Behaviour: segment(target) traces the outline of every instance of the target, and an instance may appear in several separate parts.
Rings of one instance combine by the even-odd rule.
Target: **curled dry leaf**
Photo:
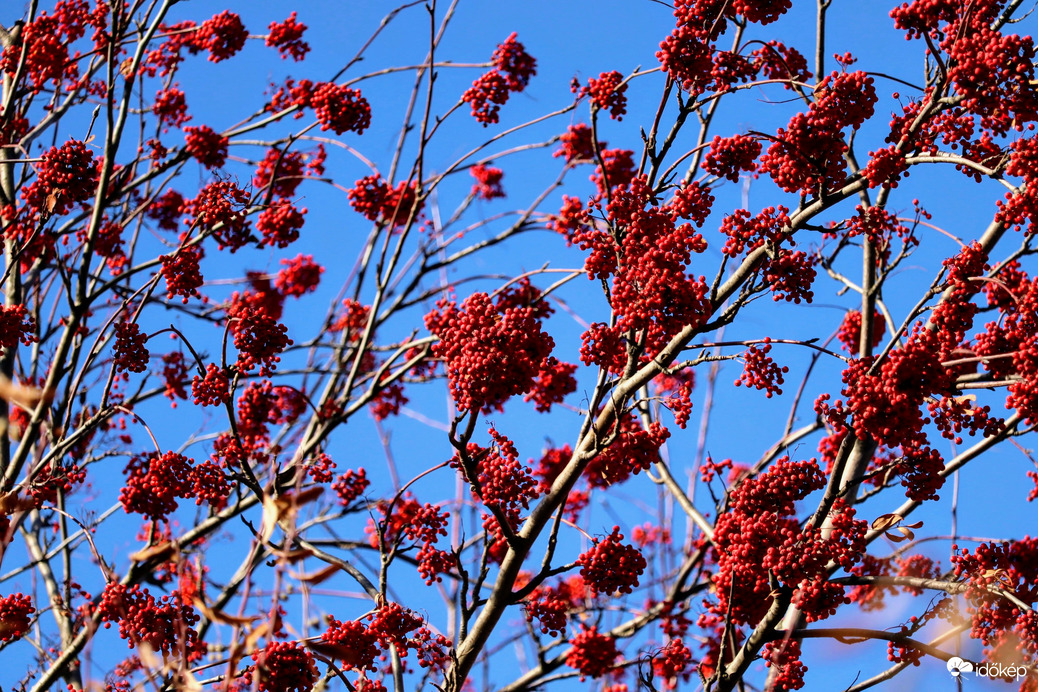
[[[314,585],[324,582],[339,570],[339,566],[332,564],[325,567],[315,572],[309,573],[299,573],[290,571],[290,575],[300,581],[307,584]]]
[[[263,515],[260,532],[261,537],[264,542],[268,541],[276,525],[292,526],[296,515],[300,507],[317,499],[323,492],[323,486],[313,486],[298,492],[287,492],[276,497],[265,493],[262,499]]]
[[[179,551],[179,543],[175,541],[169,541],[167,540],[147,547],[130,555],[129,558],[135,562],[144,562],[152,560],[161,562],[174,557]]]
[[[33,410],[42,401],[49,403],[54,399],[54,390],[45,390],[38,387],[19,384],[14,382],[5,375],[0,374],[0,398],[10,403],[27,410]]]
[[[899,524],[904,518],[895,513],[889,513],[878,516],[872,523],[870,527],[874,530],[878,530],[885,531]]]
[[[10,515],[18,512],[27,511],[35,507],[35,500],[30,496],[26,496],[20,495],[16,489],[0,496],[0,515]]]
[[[261,618],[260,616],[236,616],[227,614],[221,611],[212,610],[201,598],[197,597],[193,600],[194,607],[205,617],[211,622],[218,624],[223,624],[238,627],[242,627],[250,625]]]

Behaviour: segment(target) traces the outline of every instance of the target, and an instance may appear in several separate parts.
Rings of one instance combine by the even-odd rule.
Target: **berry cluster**
[[[310,50],[309,44],[301,39],[307,28],[306,25],[296,21],[297,12],[293,11],[283,22],[271,22],[265,44],[270,47],[276,47],[281,54],[282,60],[292,56],[294,61],[302,61]]]
[[[495,67],[475,80],[472,86],[461,96],[461,101],[470,104],[473,117],[485,126],[499,122],[500,107],[506,103],[510,93],[523,91],[536,71],[536,60],[527,53],[523,45],[516,40],[517,33],[513,33],[494,50],[491,60]]]
[[[703,277],[693,278],[686,273],[694,255],[706,251],[706,242],[690,223],[677,224],[687,210],[686,198],[679,194],[674,207],[653,205],[653,196],[644,177],[639,177],[615,189],[607,207],[610,230],[593,227],[580,228],[572,236],[574,242],[590,253],[585,262],[588,277],[604,281],[613,278],[609,302],[617,318],[614,326],[594,325],[585,334],[580,356],[585,363],[605,365],[612,371],[620,372],[625,367],[628,357],[623,341],[645,341],[645,356],[652,357],[683,327],[704,323],[714,308],[707,297],[708,287]]]
[[[837,338],[844,350],[852,354],[858,354],[862,335],[862,325],[861,312],[857,310],[851,310],[846,313],[837,333]],[[873,315],[871,336],[867,345],[869,352],[879,344],[885,333],[886,325],[882,315],[877,309]]]
[[[22,189],[21,195],[28,205],[37,211],[60,215],[70,212],[73,204],[87,201],[93,197],[97,190],[100,164],[82,141],[71,140],[60,147],[53,147],[42,155],[40,161],[36,166],[36,181]]]
[[[854,510],[837,501],[828,522],[831,528],[825,539],[817,528],[801,527],[796,518],[795,503],[825,485],[826,479],[815,461],[789,462],[788,457],[779,460],[774,467],[760,477],[742,480],[731,493],[731,508],[717,519],[715,531],[717,572],[713,578],[716,602],[708,598],[706,604],[710,612],[723,618],[729,611],[733,622],[755,625],[768,609],[774,590],[770,580],[774,578],[794,589],[794,600],[809,621],[827,618],[845,599],[842,586],[827,581],[826,565],[831,561],[846,568],[852,567],[864,553],[866,522],[854,520]]]
[[[603,676],[611,670],[620,654],[614,638],[606,634],[599,633],[597,627],[593,626],[584,628],[569,641],[570,647],[565,659],[566,665],[579,671],[581,682],[588,677],[598,678]]]
[[[639,550],[630,544],[621,544],[624,536],[619,533],[619,527],[615,525],[610,535],[600,540],[595,540],[592,548],[581,554],[576,563],[581,567],[580,574],[592,595],[604,594],[609,595],[616,593],[629,594],[640,584],[638,578],[647,567],[646,561]]]
[[[542,633],[556,638],[567,628],[568,612],[581,606],[586,598],[587,590],[581,576],[571,576],[558,582],[555,586],[539,586],[532,591],[524,603],[526,620],[530,622],[537,618]]]
[[[756,159],[761,153],[762,148],[759,139],[749,135],[736,135],[724,138],[718,135],[712,139],[709,150],[704,158],[702,168],[713,175],[738,183],[740,172],[753,172],[757,170]]]
[[[743,354],[744,368],[742,375],[733,382],[735,386],[755,387],[756,389],[765,391],[766,398],[770,398],[775,394],[782,394],[781,386],[784,382],[784,375],[789,370],[787,366],[778,366],[768,354],[771,349],[770,338],[766,336],[760,349],[754,344]]]
[[[234,252],[244,246],[251,238],[247,216],[250,198],[248,193],[230,181],[215,181],[202,188],[194,199],[185,202],[183,210],[191,217],[192,225],[196,224],[216,237],[221,249],[225,247]]]
[[[250,653],[254,663],[245,670],[238,682],[238,689],[256,689],[262,692],[310,692],[319,676],[313,655],[297,642],[273,642]]]
[[[285,200],[281,200],[262,210],[256,222],[256,228],[262,235],[262,244],[280,248],[285,248],[299,238],[299,232],[304,223],[304,215],[308,212],[306,208],[298,209],[291,203]]]
[[[377,174],[359,179],[348,193],[348,197],[351,207],[370,221],[376,221],[395,229],[404,227],[421,213],[424,202],[417,199],[418,183],[401,181],[395,188]]]
[[[585,476],[590,487],[595,488],[603,488],[626,481],[630,477],[650,468],[659,458],[659,448],[670,436],[669,431],[657,421],[653,421],[648,429],[644,429],[632,412],[620,417],[616,429],[617,433],[612,443],[596,455],[588,464],[585,470]]]
[[[14,305],[0,306],[0,347],[7,349],[15,349],[20,341],[23,345],[29,345],[38,339],[35,334],[36,326],[35,320],[29,313],[25,305],[16,304]]]
[[[117,372],[128,371],[138,373],[144,372],[148,368],[149,352],[145,345],[148,336],[140,332],[140,327],[136,322],[120,321],[115,328],[114,365]]]
[[[427,328],[441,339],[433,347],[433,355],[444,360],[452,396],[460,409],[467,411],[501,409],[505,401],[515,395],[529,391],[555,343],[542,329],[534,307],[495,307],[487,294],[479,292],[470,296],[459,307],[455,302],[439,301],[437,309],[424,316]]]
[[[245,307],[235,315],[236,321],[230,323],[230,328],[234,335],[234,344],[239,352],[237,364],[240,371],[247,372],[258,366],[260,375],[264,376],[274,371],[280,359],[280,354],[294,342],[287,335],[287,328],[261,309]]]
[[[501,181],[503,177],[503,172],[501,169],[482,164],[476,164],[470,169],[470,173],[476,182],[473,186],[471,194],[475,197],[488,201],[493,199],[506,197],[501,185]]]
[[[228,137],[214,131],[207,124],[198,127],[190,126],[183,128],[185,135],[185,151],[202,165],[209,169],[221,168],[226,161],[228,150]]]
[[[18,593],[0,599],[0,641],[7,642],[21,638],[29,631],[31,619],[35,611],[30,597],[24,594]]]
[[[602,72],[598,78],[590,78],[587,85],[579,89],[578,93],[579,97],[589,96],[594,108],[609,111],[611,119],[620,120],[626,114],[627,98],[625,93],[627,89],[627,84],[623,82],[623,76],[619,71]]]
[[[177,499],[194,498],[195,473],[192,460],[180,454],[169,452],[163,454],[151,453],[133,456],[124,470],[127,480],[120,493],[120,501],[127,512],[140,514],[151,520],[162,521],[178,507]]]
[[[204,656],[206,649],[205,643],[199,640],[194,626],[200,619],[193,607],[182,603],[179,593],[175,592],[157,599],[149,593],[148,589],[135,585],[129,586],[113,581],[106,586],[97,609],[106,628],[113,623],[118,623],[120,637],[128,641],[130,648],[136,648],[144,642],[156,652],[168,657],[173,651],[183,652],[187,661],[197,660]]]

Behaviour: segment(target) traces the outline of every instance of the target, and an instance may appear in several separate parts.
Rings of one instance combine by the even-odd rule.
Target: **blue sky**
[[[466,107],[451,117],[431,147],[426,171],[441,170],[494,133],[573,102],[568,85],[613,69],[626,73],[656,66],[654,51],[673,26],[670,9],[655,0],[486,2],[462,1],[439,52],[444,59],[465,63],[482,63],[513,30],[538,62],[538,76],[502,109],[502,124],[484,130],[470,120]],[[240,13],[252,35],[296,9],[313,50],[304,63],[286,62],[254,40],[236,59],[213,66],[200,55],[186,61],[177,79],[186,93],[195,124],[224,130],[261,106],[270,85],[290,76],[327,80],[357,51],[393,4],[374,0],[351,2],[215,2],[197,0],[177,4],[169,18],[202,20],[228,7]],[[242,270],[276,271],[280,258],[310,253],[327,268],[320,293],[289,304],[285,320],[294,334],[305,340],[338,292],[370,225],[349,209],[344,192],[309,182],[301,188],[301,205],[310,209],[302,239],[286,251],[244,251],[231,257],[210,255],[205,274],[212,280],[240,277]],[[785,396],[767,401],[760,392],[729,387],[741,369],[731,362],[722,368],[706,448],[714,457],[752,463],[781,433],[794,391],[807,368],[808,352],[778,345],[771,355],[790,368]],[[1034,509],[1026,503],[1025,471],[1033,467],[1018,451],[1007,446],[961,472],[957,532],[967,535],[1021,536],[1029,530]],[[921,44],[906,42],[878,3],[833,3],[827,52],[854,52],[862,69],[921,82]],[[933,223],[966,240],[976,237],[990,220],[999,191],[991,182],[979,186],[948,169],[913,174],[895,194],[890,208],[909,211],[915,195],[934,216]],[[503,170],[508,200],[475,204],[465,218],[470,221],[526,207],[556,176],[561,164],[542,149],[502,158],[499,153],[516,144],[542,141],[587,118],[587,105],[491,146],[469,161],[492,156]],[[820,277],[813,308],[793,307],[765,299],[754,304],[724,336],[728,339],[829,337],[855,300]],[[414,76],[403,73],[363,80],[355,84],[372,103],[373,125],[362,137],[346,134],[339,141],[360,151],[386,173]],[[542,230],[466,262],[459,271],[511,275],[550,263],[553,268],[580,267],[584,258],[558,236]],[[425,56],[429,17],[420,5],[402,12],[343,79],[347,81],[390,66],[419,64]],[[531,406],[514,401],[503,415],[485,417],[516,442],[522,458],[538,458],[548,439],[558,445],[574,441],[581,416],[561,408],[548,416],[534,414]],[[884,645],[845,646],[812,642],[804,645],[806,661],[812,670],[807,689],[844,688],[859,668],[872,675],[884,663]],[[799,107],[779,88],[743,92],[719,109],[713,132],[775,131]],[[557,294],[579,319],[560,308],[549,323],[559,358],[576,363],[583,321],[605,321],[607,310],[598,287],[581,276]],[[402,478],[410,478],[453,454],[444,434],[404,415],[386,424]],[[627,528],[654,519],[661,504],[656,488],[642,476],[624,485],[591,512],[583,528],[592,534],[605,533],[616,522]],[[362,414],[333,436],[329,452],[342,469],[365,465],[373,479],[373,497],[391,491],[388,474],[376,472],[385,457],[375,426]],[[601,136],[613,146],[640,150],[639,126],[647,128],[659,98],[663,76],[654,73],[631,83],[628,113],[622,122],[601,121]],[[884,297],[902,315],[930,281],[934,259],[953,253],[955,244],[939,234],[927,235],[919,255],[892,282]],[[798,201],[778,193],[768,180],[756,180],[719,188],[710,230],[746,196],[752,211],[778,202],[793,208]],[[813,50],[813,3],[801,3],[773,26],[752,29],[751,37],[777,38],[808,53]],[[913,90],[877,76],[878,116],[858,133],[859,158],[882,145],[895,90],[908,97]],[[205,419],[171,418],[163,400],[149,412],[162,446],[176,449]],[[674,436],[666,451],[680,481],[691,473],[703,386],[699,387],[689,431]],[[444,387],[431,385],[409,391],[411,412],[446,425],[449,414]],[[482,69],[443,69],[438,73],[436,111],[446,111]],[[841,363],[822,358],[800,406],[800,422],[812,419],[810,404],[821,390],[837,393]],[[346,187],[369,170],[345,149],[329,146],[328,171]],[[928,534],[950,532],[951,483],[920,516]],[[898,679],[891,688],[950,685],[942,664],[931,661]],[[455,479],[444,469],[414,486],[420,501],[435,501],[454,494]],[[463,171],[445,184],[436,199],[446,217],[472,183]],[[570,174],[565,189],[551,193],[543,211],[557,210],[562,192],[585,196],[592,190],[585,169]],[[428,600],[405,581],[399,597],[433,613],[439,595],[431,588]],[[886,498],[864,506],[861,516],[871,519],[901,503],[895,490]],[[420,321],[419,309],[386,327],[386,334],[402,336]],[[264,146],[233,146],[231,154],[253,160],[262,157]],[[817,438],[810,438],[789,452],[796,458],[814,457]],[[948,542],[936,542],[924,548],[947,568]],[[712,277],[719,255],[717,242],[703,257],[703,272]],[[188,168],[183,191],[206,180],[204,171]],[[491,280],[457,290],[460,298],[475,289],[492,290],[501,281]],[[113,533],[107,537],[125,555],[136,544]],[[570,531],[563,544],[575,554],[585,539]],[[321,603],[341,617],[357,616],[330,600]],[[831,211],[832,220],[853,214],[853,202]],[[251,167],[244,163],[229,168],[245,181],[251,177]],[[309,122],[309,118],[272,128],[278,135]],[[695,132],[693,127],[679,139],[677,150],[691,146]],[[582,372],[580,392],[590,390],[594,373]],[[0,8],[0,18],[8,24],[18,7]],[[110,488],[98,488],[97,507],[104,507]],[[208,557],[214,570],[228,569],[214,553]],[[502,227],[504,219],[477,232],[489,234]],[[210,288],[215,300],[233,287]],[[204,442],[193,451],[199,459],[208,455]],[[166,134],[169,144],[180,144],[179,132]],[[502,627],[522,621],[517,610]],[[876,544],[872,549],[882,555],[889,547]],[[581,393],[568,400],[579,407]],[[534,281],[543,288],[554,278]]]

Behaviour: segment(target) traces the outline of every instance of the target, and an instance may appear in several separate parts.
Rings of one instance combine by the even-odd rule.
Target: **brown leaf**
[[[49,403],[53,400],[54,394],[53,390],[44,390],[37,387],[23,385],[14,383],[7,377],[0,373],[0,398],[18,406],[28,411],[34,410],[41,400]]]
[[[290,564],[293,563],[299,562],[313,556],[313,552],[307,549],[298,549],[282,553],[280,553],[280,557]]]
[[[18,491],[14,490],[0,496],[0,515],[10,515],[15,513],[29,510],[35,508],[35,500],[30,496],[21,496]]]
[[[302,573],[290,572],[291,576],[297,579],[301,582],[313,585],[322,583],[336,573],[341,568],[333,564],[324,567],[316,572],[310,573]]]
[[[179,544],[174,541],[163,541],[159,543],[145,548],[130,555],[130,559],[136,562],[145,562],[150,560],[163,561],[176,555],[179,550]]]
[[[249,632],[245,639],[245,643],[243,656],[247,656],[256,650],[257,644],[260,639],[267,635],[270,629],[270,624],[268,620],[259,624]]]
[[[889,513],[878,516],[872,523],[871,528],[874,530],[884,531],[893,527],[903,520],[903,517],[895,513]]]
[[[205,618],[214,623],[230,625],[237,627],[242,627],[250,625],[254,622],[262,618],[259,616],[252,616],[242,617],[227,614],[221,611],[214,611],[200,598],[197,597],[192,600],[195,607]]]

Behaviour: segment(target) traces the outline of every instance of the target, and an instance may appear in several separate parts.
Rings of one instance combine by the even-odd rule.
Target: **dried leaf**
[[[44,390],[37,387],[17,384],[4,375],[0,374],[0,398],[29,411],[34,410],[41,401],[49,403],[53,400],[54,394],[53,390]]]
[[[313,585],[322,583],[336,573],[341,568],[333,564],[324,567],[316,572],[310,573],[302,573],[290,572],[291,576],[297,579],[301,582]]]
[[[245,639],[245,643],[243,656],[247,656],[256,650],[258,641],[265,636],[266,636],[270,629],[270,624],[268,620],[259,624],[249,632]]]
[[[205,617],[210,621],[219,624],[231,625],[237,627],[242,627],[247,626],[258,620],[263,619],[259,616],[240,616],[230,615],[220,611],[213,611],[200,597],[194,597],[193,602],[196,609]]]
[[[145,548],[130,555],[130,559],[136,562],[145,562],[150,560],[163,561],[176,555],[179,550],[179,544],[174,541],[164,541],[159,543]]]
[[[267,541],[273,533],[274,527],[285,521],[291,525],[300,507],[313,501],[320,497],[324,489],[320,486],[313,486],[297,493],[287,492],[277,497],[265,494],[262,501],[263,507],[263,520],[261,526],[260,533],[263,540]]]
[[[281,558],[290,564],[299,562],[313,556],[313,552],[306,549],[298,549],[279,554]]]
[[[35,508],[35,500],[30,496],[21,496],[18,491],[14,490],[0,496],[0,515],[10,515],[15,513],[29,510]]]
[[[203,688],[189,669],[185,668],[177,672],[172,682],[173,689],[179,692],[200,692]]]
[[[872,523],[871,528],[874,530],[884,531],[893,527],[903,520],[903,517],[895,513],[889,513],[878,516]]]
[[[906,537],[892,532],[886,532],[884,535],[893,542],[898,543],[906,540]]]
[[[138,656],[142,664],[147,670],[154,671],[159,670],[162,664],[157,657],[153,648],[147,641],[141,641],[138,645]]]

